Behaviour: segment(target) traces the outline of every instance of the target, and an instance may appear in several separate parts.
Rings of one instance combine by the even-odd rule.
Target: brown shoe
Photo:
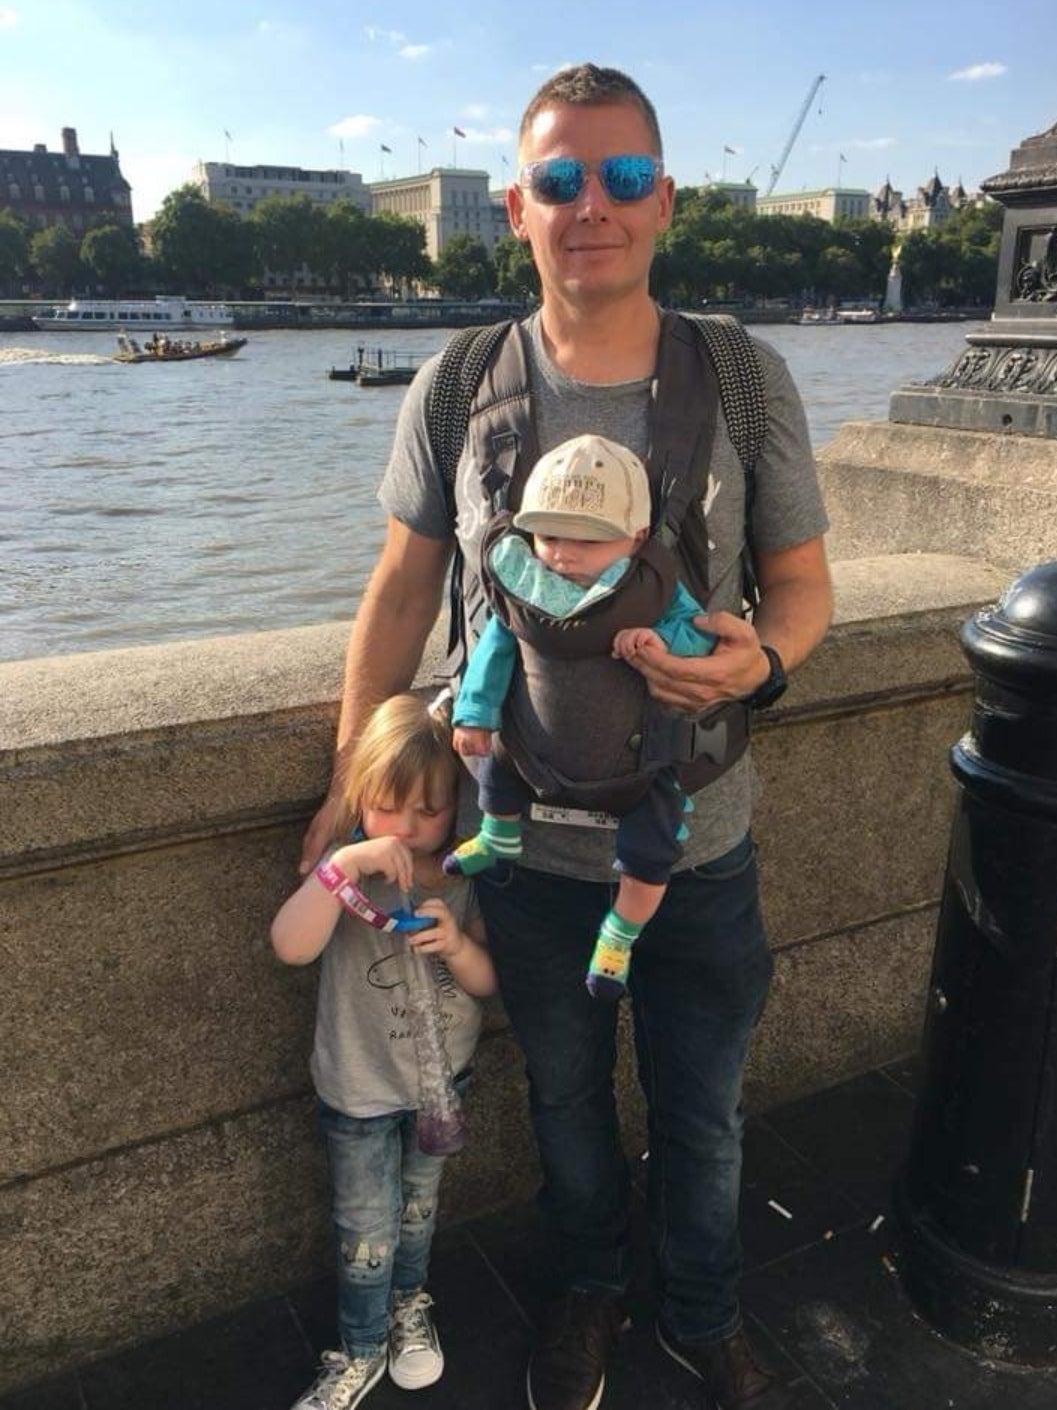
[[[597,1410],[604,1390],[606,1362],[619,1334],[628,1324],[618,1295],[601,1290],[572,1288],[548,1309],[529,1363],[527,1381],[528,1404],[531,1410]]]
[[[656,1333],[661,1347],[675,1360],[703,1382],[715,1410],[786,1410],[790,1403],[787,1389],[777,1376],[759,1365],[744,1333],[740,1330],[724,1340],[705,1344],[679,1341],[664,1331],[658,1322]]]

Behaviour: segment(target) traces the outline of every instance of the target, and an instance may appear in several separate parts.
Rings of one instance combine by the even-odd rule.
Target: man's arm
[[[826,633],[832,614],[832,589],[822,536],[787,549],[758,552],[754,560],[761,599],[752,624],[726,611],[696,617],[694,625],[717,636],[715,651],[703,658],[676,657],[655,647],[648,647],[631,662],[641,671],[654,698],[675,710],[696,713],[717,702],[749,696],[767,677],[771,668],[761,644],[774,647],[789,673],[803,662]]]
[[[382,551],[364,592],[353,624],[347,650],[343,694],[331,786],[323,805],[312,820],[303,843],[300,871],[304,875],[313,867],[332,838],[343,763],[366,718],[377,704],[391,695],[409,688],[417,671],[427,639],[439,611],[453,540],[431,538],[414,532],[397,519],[389,517]]]

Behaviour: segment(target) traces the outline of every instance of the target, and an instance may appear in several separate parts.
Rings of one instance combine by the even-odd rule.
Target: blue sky
[[[1051,0],[1024,0],[1006,19],[993,0],[893,0],[879,7],[815,0],[693,4],[690,0],[540,0],[515,4],[362,3],[358,0],[0,0],[0,148],[59,147],[61,127],[76,127],[82,152],[106,152],[113,131],[138,221],[150,218],[167,192],[187,180],[196,159],[349,168],[372,180],[451,163],[488,170],[497,186],[513,171],[519,113],[537,85],[563,64],[587,60],[623,68],[637,79],[659,108],[668,169],[679,184],[700,184],[709,174],[766,185],[815,76],[826,75],[783,172],[778,190],[841,184],[874,190],[887,176],[908,194],[934,172],[970,187],[1006,167],[1011,147],[1057,121]]]

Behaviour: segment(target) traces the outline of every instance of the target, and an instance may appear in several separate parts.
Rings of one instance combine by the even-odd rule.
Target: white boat
[[[193,303],[183,297],[159,297],[149,300],[91,300],[73,299],[65,308],[53,310],[49,315],[34,315],[33,321],[38,328],[55,331],[102,331],[119,329],[168,330],[232,326],[234,319],[229,307],[219,303]]]
[[[838,322],[846,324],[870,324],[882,322],[881,316],[877,309],[871,306],[838,308],[836,316]]]

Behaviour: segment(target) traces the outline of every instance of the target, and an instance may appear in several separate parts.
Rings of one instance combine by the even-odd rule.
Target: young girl
[[[273,948],[286,964],[307,964],[322,953],[312,1067],[331,1177],[338,1253],[338,1321],[343,1350],[325,1352],[319,1377],[293,1410],[350,1410],[359,1405],[388,1369],[396,1385],[413,1390],[436,1382],[444,1366],[425,1286],[443,1157],[420,1151],[416,1134],[418,1070],[408,1014],[401,949],[406,943],[427,957],[441,1008],[447,1053],[456,1078],[471,1061],[480,1025],[480,998],[495,991],[495,977],[470,883],[445,876],[440,863],[453,831],[458,767],[445,712],[405,693],[378,706],[357,743],[348,767],[345,823],[357,840],[337,847],[278,912],[272,927]],[[431,928],[401,935],[379,930],[345,910],[336,892],[346,880],[362,890],[374,907],[388,914],[421,897],[414,914],[432,920]]]

